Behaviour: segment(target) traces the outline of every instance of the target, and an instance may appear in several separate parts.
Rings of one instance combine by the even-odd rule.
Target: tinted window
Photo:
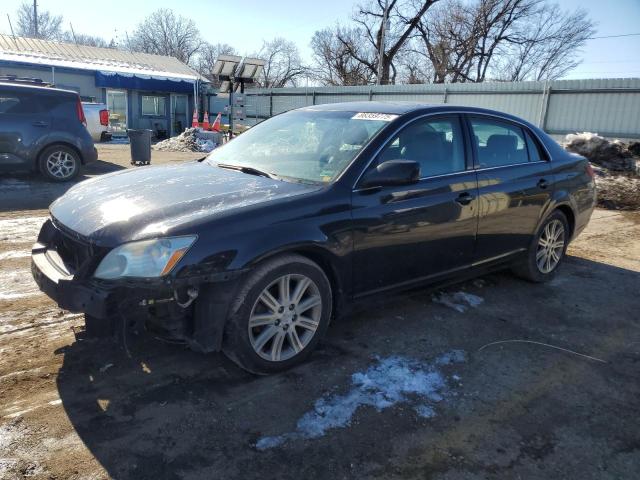
[[[528,158],[526,142],[523,129],[516,125],[491,119],[471,118],[471,124],[475,142],[477,147],[478,157],[479,163],[482,168],[524,163],[528,163]]]
[[[30,114],[39,112],[40,110],[38,103],[34,95],[14,92],[2,92],[0,95],[0,114]]]
[[[10,112],[21,102],[18,97],[10,94],[0,93],[0,114]]]
[[[420,165],[420,176],[425,177],[453,173],[465,170],[465,165],[464,143],[462,135],[462,129],[458,117],[436,117],[416,121],[407,126],[395,137],[391,141],[381,153],[378,162],[394,159],[416,160]]]

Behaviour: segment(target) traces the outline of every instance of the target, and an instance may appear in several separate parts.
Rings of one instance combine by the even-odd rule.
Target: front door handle
[[[546,189],[549,185],[546,179],[543,178],[538,181],[537,186],[542,189]]]
[[[48,125],[48,123],[43,121],[36,121],[32,123],[33,126],[42,127],[47,127]]]
[[[463,192],[454,200],[461,205],[467,205],[471,203],[474,198],[474,196],[467,192]]]

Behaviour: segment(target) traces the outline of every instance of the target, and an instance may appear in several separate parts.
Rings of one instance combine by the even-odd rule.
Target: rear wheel
[[[325,332],[331,316],[332,300],[331,285],[320,267],[305,257],[294,255],[286,255],[266,262],[257,268],[247,279],[240,290],[231,309],[231,315],[227,322],[223,350],[225,354],[243,368],[254,373],[267,374],[288,369],[307,358]]]
[[[39,160],[39,167],[42,174],[51,181],[62,182],[71,180],[79,174],[81,162],[78,153],[71,148],[63,145],[55,145],[46,148],[40,155]]]
[[[515,273],[524,278],[533,282],[546,282],[553,278],[563,259],[568,245],[570,231],[567,219],[563,213],[559,211],[555,211],[544,222],[530,244],[526,259],[521,263],[514,267]]]

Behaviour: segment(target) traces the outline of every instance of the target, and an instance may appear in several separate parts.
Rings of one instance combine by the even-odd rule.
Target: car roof
[[[39,85],[33,85],[17,83],[7,82],[0,82],[0,88],[11,88],[27,90],[36,91],[52,92],[70,94],[78,95],[78,93],[74,91],[70,90],[61,89]]]
[[[412,102],[392,101],[357,101],[355,102],[348,102],[324,104],[304,107],[299,110],[326,111],[345,111],[369,113],[378,113],[402,115],[413,112],[435,113],[440,112],[445,113],[449,112],[478,113],[483,113],[523,122],[524,120],[506,113],[494,110],[476,107],[463,106],[452,104],[433,104]]]

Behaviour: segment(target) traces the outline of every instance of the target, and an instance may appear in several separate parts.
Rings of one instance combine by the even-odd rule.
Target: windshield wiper
[[[273,179],[280,179],[277,175],[255,168],[256,167],[237,165],[217,163],[217,167],[233,170],[240,171],[244,173],[259,176],[261,176]]]

